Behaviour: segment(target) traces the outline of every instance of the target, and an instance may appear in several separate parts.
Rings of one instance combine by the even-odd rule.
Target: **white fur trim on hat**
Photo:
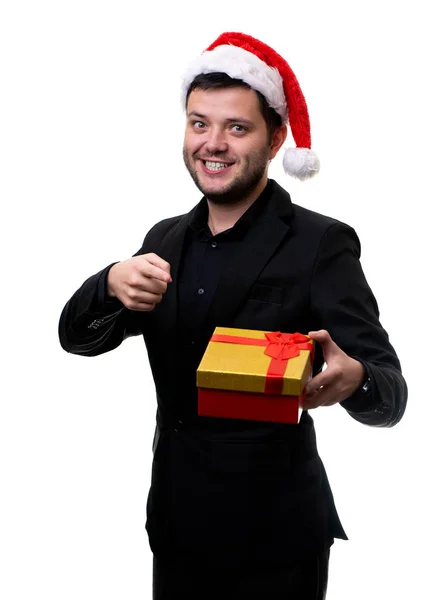
[[[277,69],[270,67],[254,54],[236,46],[230,45],[220,45],[212,50],[204,52],[189,65],[183,76],[182,91],[182,104],[185,108],[187,92],[192,82],[197,75],[218,72],[224,72],[232,78],[242,80],[255,90],[260,92],[265,98],[270,106],[280,115],[286,124],[288,117],[288,111],[283,86],[283,80]]]
[[[303,181],[312,177],[319,171],[320,163],[316,154],[312,150],[305,148],[289,148],[285,150],[283,158],[283,167],[286,173]]]

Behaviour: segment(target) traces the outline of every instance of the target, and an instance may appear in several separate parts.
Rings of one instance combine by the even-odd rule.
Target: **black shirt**
[[[233,261],[247,231],[255,219],[259,211],[264,209],[270,194],[271,182],[268,181],[266,188],[259,197],[240,218],[233,227],[214,236],[208,227],[208,206],[207,201],[204,197],[197,207],[191,220],[185,241],[178,277],[178,299],[179,303],[178,324],[179,334],[182,339],[188,339],[190,346],[194,345],[203,329],[204,324],[221,275],[226,265]]]

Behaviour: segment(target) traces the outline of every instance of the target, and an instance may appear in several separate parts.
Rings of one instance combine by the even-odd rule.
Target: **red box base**
[[[268,395],[254,393],[198,388],[198,415],[201,416],[262,421],[298,424],[299,416],[304,395],[298,396]]]

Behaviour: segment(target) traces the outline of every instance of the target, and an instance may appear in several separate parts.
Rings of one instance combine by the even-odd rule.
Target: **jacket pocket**
[[[282,304],[283,296],[283,288],[275,286],[271,286],[264,284],[259,284],[257,283],[253,285],[247,300],[253,300],[273,304],[280,306]]]
[[[231,326],[248,329],[269,330],[283,330],[282,315],[283,288],[259,284],[254,284],[240,311]]]

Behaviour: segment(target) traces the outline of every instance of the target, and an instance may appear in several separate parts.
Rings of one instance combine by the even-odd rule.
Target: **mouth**
[[[215,174],[219,174],[227,171],[234,163],[225,162],[208,160],[201,159],[201,163],[203,167],[203,169],[206,173]]]

